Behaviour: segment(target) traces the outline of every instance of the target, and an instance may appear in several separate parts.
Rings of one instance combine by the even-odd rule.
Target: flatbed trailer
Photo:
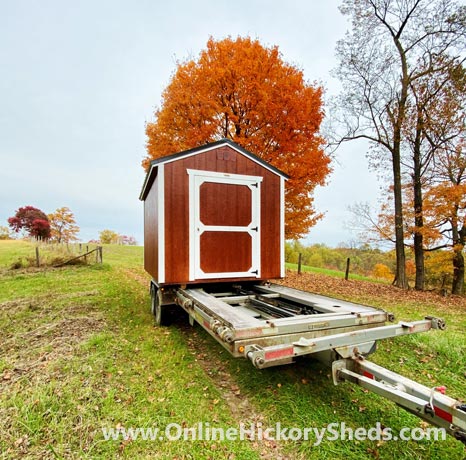
[[[333,381],[336,385],[344,381],[349,381],[388,399],[431,424],[445,429],[447,433],[466,444],[466,404],[445,395],[444,387],[429,388],[368,361],[366,357],[375,352],[378,340],[429,331],[433,329],[446,329],[443,319],[431,317],[416,321],[396,323],[393,314],[380,309],[310,293],[277,284],[248,282],[177,286],[160,286],[153,280],[150,287],[152,311],[157,325],[164,325],[167,310],[176,306],[181,307],[189,316],[190,324],[198,323],[218,342],[234,356],[249,359],[254,366],[260,369],[292,363],[301,357],[310,355],[332,368]]]
[[[428,317],[419,321],[395,323],[391,313],[375,308],[313,294],[267,281],[285,278],[285,219],[287,174],[229,139],[218,141],[152,160],[139,198],[144,202],[144,268],[151,276],[152,309],[157,324],[163,324],[165,310],[174,305],[188,313],[191,324],[198,323],[233,356],[248,359],[258,369],[291,363],[303,356],[311,356],[331,367],[335,384],[346,380],[364,387],[387,398],[431,423],[443,428],[458,439],[466,443],[466,405],[443,394],[441,387],[428,388],[369,362],[366,357],[375,351],[378,340],[437,329],[445,329],[442,319]]]

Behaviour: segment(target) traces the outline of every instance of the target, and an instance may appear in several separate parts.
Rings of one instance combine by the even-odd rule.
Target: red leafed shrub
[[[17,233],[22,230],[27,231],[29,235],[37,239],[46,239],[50,238],[50,224],[47,215],[39,209],[32,206],[26,206],[18,209],[13,217],[8,218],[8,225]]]

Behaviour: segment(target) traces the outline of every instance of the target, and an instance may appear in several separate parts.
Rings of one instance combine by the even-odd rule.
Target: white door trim
[[[189,277],[190,281],[201,279],[250,277],[260,277],[260,244],[261,240],[260,211],[261,184],[264,177],[223,173],[208,171],[188,169],[189,181],[189,229]],[[224,226],[204,225],[200,220],[200,187],[204,182],[208,182],[248,186],[251,191],[251,223],[247,226]],[[251,236],[252,244],[252,266],[245,272],[204,273],[200,266],[201,257],[200,250],[200,237],[204,231],[241,232],[246,232]]]

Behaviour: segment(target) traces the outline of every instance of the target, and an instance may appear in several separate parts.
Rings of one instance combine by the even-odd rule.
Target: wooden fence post
[[[101,265],[103,262],[103,253],[102,246],[100,246],[99,248],[100,260]]]
[[[345,276],[345,280],[347,281],[349,277],[350,263],[350,258],[347,258],[346,267]]]
[[[39,267],[40,265],[39,248],[37,245],[35,249],[36,257],[36,266]]]
[[[298,275],[302,274],[301,273],[302,257],[302,253],[299,253],[298,260]]]

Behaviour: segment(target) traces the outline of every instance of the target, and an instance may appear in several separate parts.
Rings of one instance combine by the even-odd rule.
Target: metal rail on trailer
[[[394,323],[394,315],[380,309],[322,296],[275,284],[236,284],[230,283],[182,286],[169,286],[160,288],[152,281],[151,288],[153,313],[158,324],[163,323],[164,309],[171,304],[177,304],[188,313],[191,324],[198,323],[234,356],[248,358],[256,368],[263,368],[291,363],[302,356],[311,355],[332,368],[334,383],[338,384],[346,380],[387,398],[412,413],[432,424],[443,428],[454,437],[466,444],[466,404],[445,395],[443,387],[428,388],[368,361],[366,357],[376,350],[377,340],[445,328],[445,323],[440,318],[428,317],[418,321]]]

